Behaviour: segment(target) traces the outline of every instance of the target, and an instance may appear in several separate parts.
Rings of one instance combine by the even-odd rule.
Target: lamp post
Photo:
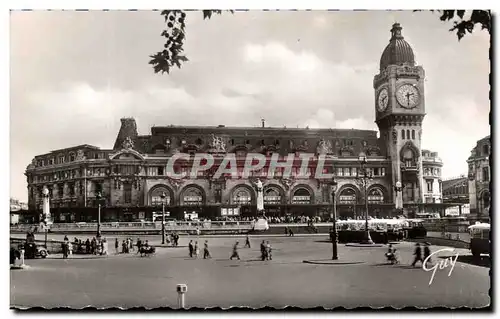
[[[394,187],[394,189],[396,193],[396,210],[398,211],[403,208],[402,205],[399,208],[399,203],[397,199],[398,197],[398,193],[402,191],[402,183],[399,181],[397,181]]]
[[[161,197],[162,205],[162,240],[162,244],[165,244],[165,200],[166,196],[165,192],[162,192],[160,196]]]
[[[100,239],[101,237],[101,229],[100,231],[101,223],[101,203],[100,201],[102,197],[101,192],[97,192],[95,196],[98,202],[98,215],[97,230],[96,239]]]
[[[368,180],[372,178],[372,174],[368,170],[366,166],[367,162],[367,156],[363,153],[359,153],[359,161],[361,165],[360,169],[358,171],[357,177],[364,189],[365,201],[365,244],[373,244],[370,234],[369,230],[368,215],[368,194],[367,192]]]
[[[50,193],[48,188],[44,187],[42,192],[43,198],[43,207],[42,205],[43,210],[44,220],[43,219],[44,224],[45,236],[45,248],[47,248],[47,242],[48,230],[50,219],[50,208],[49,199]]]
[[[338,258],[337,245],[337,238],[336,221],[337,217],[336,210],[336,197],[337,183],[334,179],[331,185],[332,185],[332,202],[333,226],[332,247],[332,260],[337,260]]]

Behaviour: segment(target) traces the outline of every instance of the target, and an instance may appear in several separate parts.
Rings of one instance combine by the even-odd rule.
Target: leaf
[[[185,56],[178,56],[178,59],[184,62],[188,62],[189,61],[187,57]]]
[[[461,19],[463,19],[463,17],[465,13],[466,10],[457,10],[457,16]]]
[[[203,18],[204,20],[208,18],[209,19],[211,18],[212,12],[211,10],[203,10]]]

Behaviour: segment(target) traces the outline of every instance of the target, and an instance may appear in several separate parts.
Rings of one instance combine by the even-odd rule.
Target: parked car
[[[36,245],[36,243],[32,242],[27,242],[23,244],[19,244],[18,248],[19,252],[23,248],[25,252],[25,259],[34,259],[38,257],[42,258],[46,258],[48,256],[48,252],[46,248],[46,247]]]

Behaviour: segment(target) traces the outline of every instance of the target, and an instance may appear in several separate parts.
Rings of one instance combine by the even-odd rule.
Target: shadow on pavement
[[[460,255],[457,260],[458,262],[465,263],[477,266],[491,268],[491,258],[488,256],[481,256],[480,258],[476,258],[471,255]],[[453,258],[454,260],[456,256],[439,256],[440,259]]]

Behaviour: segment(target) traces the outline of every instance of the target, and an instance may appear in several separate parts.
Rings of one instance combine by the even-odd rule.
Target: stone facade
[[[320,156],[326,158],[323,172],[332,175],[338,185],[335,193],[338,213],[342,218],[364,215],[366,199],[371,215],[380,217],[403,213],[409,216],[430,208],[430,204],[441,203],[441,169],[443,164],[436,153],[421,149],[422,123],[425,113],[424,85],[425,73],[422,67],[400,61],[402,56],[395,61],[388,55],[383,60],[384,65],[374,79],[375,100],[374,104],[376,121],[380,136],[377,131],[346,129],[272,128],[262,123],[262,127],[192,126],[153,126],[149,135],[139,135],[135,119],[127,118],[121,119],[121,125],[113,149],[102,149],[89,145],[81,145],[36,156],[26,170],[30,209],[41,209],[41,189],[46,185],[50,189],[51,203],[55,210],[67,215],[64,220],[88,221],[95,217],[96,193],[102,194],[101,204],[105,209],[104,219],[126,219],[137,220],[162,206],[160,196],[164,193],[166,206],[172,216],[182,217],[183,213],[194,211],[211,217],[220,215],[223,207],[237,207],[242,215],[255,215],[256,195],[254,183],[258,177],[263,182],[266,211],[270,214],[287,214],[330,215],[333,195],[332,180],[313,177],[305,179],[298,175],[299,164],[292,162],[292,177],[283,178],[280,169],[272,179],[256,171],[248,178],[215,178],[211,169],[193,178],[175,179],[167,173],[167,161],[175,154],[186,153],[192,156],[198,153],[211,153],[215,159],[215,166],[220,165],[220,158],[227,154],[234,154],[240,168],[247,153],[263,153],[268,160],[277,154],[280,160],[291,154],[297,157],[305,153],[315,154],[307,168],[314,172]],[[408,51],[409,45],[403,45],[400,25],[394,25],[391,41],[385,51],[392,52],[391,46],[396,45]],[[366,167],[371,176],[365,188],[358,177],[361,168],[360,153],[367,157]],[[192,160],[179,163],[176,169],[181,172],[189,170]],[[410,107],[410,94],[417,96]],[[397,181],[402,183],[402,190],[396,190]],[[383,90],[387,100],[380,98]],[[76,213],[88,209],[87,213]]]
[[[490,135],[476,142],[476,146],[471,150],[471,156],[467,159],[468,167],[468,186],[470,206],[470,211],[471,215],[478,219],[489,219],[491,193],[490,189],[491,177],[491,172],[489,158],[491,154],[491,144]]]

